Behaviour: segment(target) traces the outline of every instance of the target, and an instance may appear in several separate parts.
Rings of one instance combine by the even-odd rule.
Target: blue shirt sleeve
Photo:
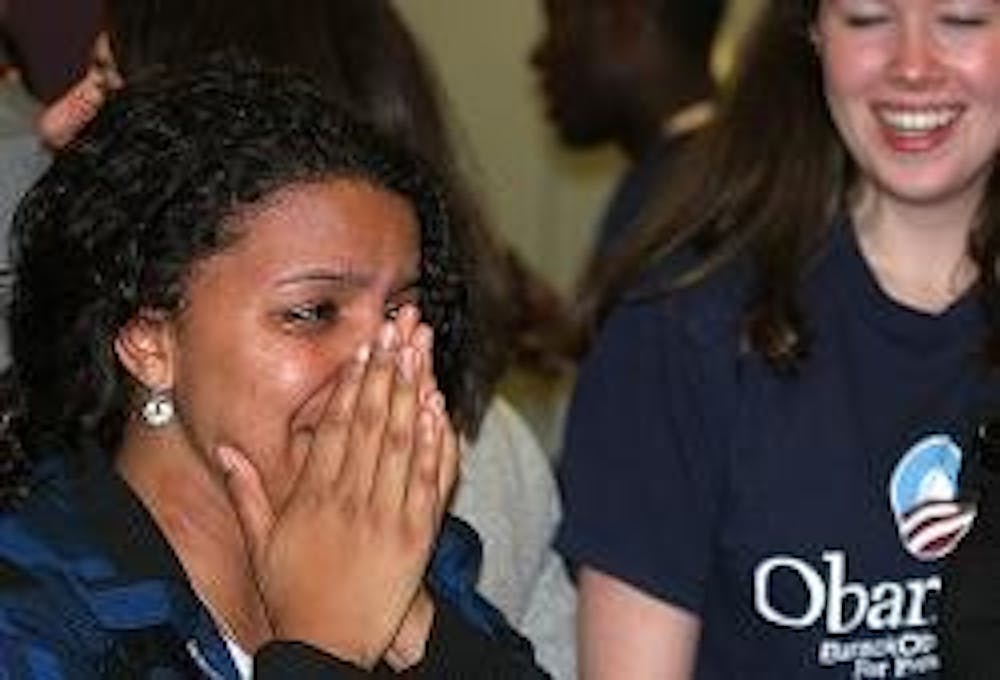
[[[565,516],[557,536],[557,548],[574,564],[587,566],[617,578],[657,598],[699,614],[703,604],[706,578],[710,570],[718,511],[724,493],[719,438],[727,428],[714,420],[720,395],[713,393],[712,353],[683,328],[677,307],[662,302],[624,307],[611,318],[581,371],[570,410],[560,479],[565,498]]]

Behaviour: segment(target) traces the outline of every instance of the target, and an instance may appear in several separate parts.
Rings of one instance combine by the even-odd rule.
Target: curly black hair
[[[466,365],[468,389],[478,389],[487,401],[510,361],[513,342],[532,300],[523,300],[523,275],[508,264],[511,254],[491,225],[457,158],[442,104],[441,92],[431,65],[396,5],[385,0],[254,0],[253,11],[247,11],[242,0],[105,0],[106,28],[116,66],[126,83],[156,69],[169,72],[182,70],[221,50],[237,51],[271,65],[296,69],[311,78],[324,95],[348,112],[431,163],[445,181],[451,212],[460,224],[454,232],[475,273],[467,288],[478,323],[487,330],[473,362]],[[479,421],[466,423],[468,434],[475,434]]]
[[[268,68],[228,55],[215,57],[186,73],[144,79],[113,96],[97,117],[29,193],[15,217],[12,252],[15,278],[11,304],[12,369],[5,379],[6,413],[22,451],[32,453],[51,440],[70,451],[112,453],[119,444],[135,385],[115,355],[112,344],[119,329],[142,309],[176,311],[183,302],[186,280],[195,263],[238,240],[238,221],[226,218],[289,185],[332,177],[356,178],[401,195],[414,206],[421,228],[421,302],[423,318],[434,328],[436,373],[456,426],[464,432],[482,415],[484,397],[464,371],[483,340],[468,294],[472,275],[443,184],[425,164],[343,113],[305,79],[286,70]],[[23,482],[15,471],[16,446],[0,457],[0,487],[10,492]]]

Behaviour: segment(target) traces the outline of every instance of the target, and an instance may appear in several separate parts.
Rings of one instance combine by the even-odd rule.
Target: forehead
[[[321,246],[324,241],[336,241],[345,245],[358,241],[378,242],[397,234],[418,235],[419,227],[415,211],[408,197],[362,179],[354,178],[333,178],[324,180],[293,185],[275,192],[236,218],[243,230],[285,239],[306,235],[314,237],[316,247]]]
[[[236,242],[204,263],[211,268],[214,260],[231,272],[243,272],[261,281],[282,276],[290,270],[331,267],[361,272],[375,278],[394,278],[415,267],[419,259],[420,230],[416,214],[410,202],[401,195],[357,179],[331,179],[286,187],[272,194],[259,203],[241,210],[229,220]]]

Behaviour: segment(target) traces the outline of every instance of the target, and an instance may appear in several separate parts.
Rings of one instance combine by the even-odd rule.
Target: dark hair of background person
[[[23,82],[30,93],[44,103],[58,99],[86,71],[93,42],[101,24],[101,0],[1,0],[0,5],[0,42],[18,68]]]
[[[471,412],[464,374],[478,350],[481,333],[467,292],[471,275],[464,241],[454,236],[465,227],[454,222],[446,190],[428,164],[343,113],[307,81],[287,71],[252,68],[230,60],[197,66],[198,77],[153,78],[117,93],[28,194],[15,216],[13,239],[14,282],[10,323],[14,362],[6,377],[8,441],[19,444],[0,455],[0,496],[14,497],[24,487],[24,472],[40,449],[69,450],[82,456],[107,455],[119,445],[124,425],[139,398],[139,388],[115,356],[113,341],[122,326],[141,312],[175,314],[183,304],[186,283],[194,265],[240,239],[240,212],[289,185],[332,178],[357,179],[404,196],[414,207],[421,229],[421,309],[434,331],[437,379],[460,428]]]
[[[0,0],[0,67],[7,65],[10,60],[10,54],[12,47],[9,43],[9,38],[7,26],[7,16],[9,9],[9,0]]]
[[[238,0],[107,0],[107,25],[112,51],[126,80],[153,67],[179,68],[207,53],[223,49],[235,50],[272,64],[295,68],[312,77],[328,97],[431,162],[446,177],[455,210],[463,216],[463,229],[455,236],[468,242],[466,250],[478,275],[468,283],[480,324],[487,329],[480,352],[467,366],[468,393],[478,395],[471,411],[462,415],[473,434],[496,383],[508,365],[512,338],[522,323],[518,292],[524,284],[511,272],[509,251],[502,247],[458,167],[435,78],[418,44],[391,3],[386,0],[255,0],[249,5]]]
[[[818,12],[819,0],[772,0],[760,18],[740,60],[734,83],[723,98],[720,115],[678,163],[672,188],[648,215],[648,229],[642,242],[602,272],[610,291],[598,316],[605,316],[614,300],[636,282],[638,273],[675,252],[690,248],[703,255],[702,265],[675,279],[670,287],[695,282],[746,252],[755,264],[755,287],[744,317],[744,341],[779,370],[793,370],[809,350],[808,310],[802,310],[797,292],[802,275],[828,239],[834,216],[844,208],[856,169],[830,118],[823,91],[821,65],[808,31]],[[970,243],[970,252],[980,271],[979,289],[992,327],[984,350],[990,365],[1000,364],[1000,291],[997,279],[1000,250],[1000,175],[993,169]],[[663,285],[631,295],[637,297],[662,294]]]
[[[238,51],[269,63],[295,68],[311,76],[325,93],[357,117],[368,120],[436,162],[450,159],[450,144],[442,116],[438,113],[435,84],[413,39],[390,4],[382,0],[297,0],[294,4],[278,0],[255,0],[251,5],[233,0],[107,0],[107,29],[118,68],[127,80],[153,68],[181,69],[206,54],[225,49]]]
[[[682,45],[691,53],[709,56],[712,50],[717,32],[725,12],[726,4],[725,0],[647,0],[652,3],[660,22],[661,30]]]

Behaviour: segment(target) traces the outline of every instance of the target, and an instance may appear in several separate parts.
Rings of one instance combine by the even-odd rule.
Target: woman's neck
[[[905,306],[929,313],[939,313],[945,310],[964,294],[975,281],[979,272],[969,253],[969,239],[974,223],[977,205],[966,202],[934,207],[923,205],[911,205],[888,199],[874,191],[861,192],[851,211],[860,249],[885,293]]]
[[[203,458],[185,444],[177,426],[156,430],[137,424],[127,427],[124,443],[116,459],[116,468],[150,513],[180,562],[196,594],[210,612],[218,627],[237,641],[250,654],[272,636],[252,573],[240,526],[222,480],[210,470]]]

